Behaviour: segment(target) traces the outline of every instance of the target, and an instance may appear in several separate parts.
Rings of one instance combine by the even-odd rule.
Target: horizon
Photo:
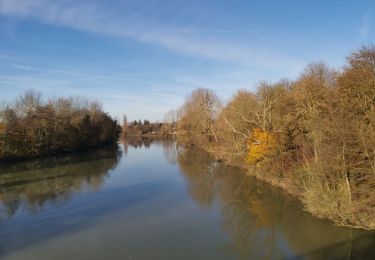
[[[152,1],[142,2],[133,0],[125,1],[94,1],[0,0],[0,77],[3,100],[10,101],[29,89],[40,91],[46,99],[61,96],[84,96],[91,100],[98,100],[109,114],[121,120],[123,114],[127,115],[129,121],[138,120],[162,121],[166,112],[182,104],[186,95],[198,87],[212,89],[226,103],[238,89],[255,90],[258,82],[262,80],[274,82],[284,78],[296,79],[308,63],[322,61],[339,70],[344,66],[346,56],[363,45],[371,44],[375,40],[373,24],[374,14],[371,10],[375,3],[370,1],[350,1],[310,2],[290,1],[286,2],[270,1],[259,3],[244,1],[233,2],[195,1]]]

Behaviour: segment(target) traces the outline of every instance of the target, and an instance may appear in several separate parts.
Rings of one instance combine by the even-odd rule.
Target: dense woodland
[[[9,160],[42,156],[87,149],[92,147],[96,147],[108,143],[112,143],[117,141],[120,129],[116,121],[103,111],[99,103],[95,102],[90,102],[80,98],[60,98],[52,100],[44,101],[39,93],[32,91],[28,91],[12,103],[5,105],[0,112],[0,160]]]
[[[196,89],[179,109],[169,112],[167,118],[170,123],[177,123],[178,141],[202,147],[230,163],[245,167],[262,179],[279,186],[302,199],[307,210],[317,216],[332,219],[336,224],[366,228],[375,228],[375,128],[375,46],[361,48],[348,56],[346,65],[340,72],[322,63],[309,64],[296,80],[282,80],[276,83],[261,82],[255,92],[239,90],[225,106],[215,93],[207,89]]]

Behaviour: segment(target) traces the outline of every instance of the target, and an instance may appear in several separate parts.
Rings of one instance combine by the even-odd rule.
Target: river
[[[226,166],[216,161],[204,151],[178,146],[172,141],[133,140],[120,142],[118,146],[77,154],[68,155],[53,159],[41,159],[18,163],[0,165],[0,259],[204,259],[315,259],[368,258],[375,257],[375,233],[335,226],[328,221],[315,218],[305,211],[299,203],[279,190],[243,173],[240,169]]]

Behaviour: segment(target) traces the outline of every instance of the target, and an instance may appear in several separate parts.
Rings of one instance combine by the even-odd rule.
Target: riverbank
[[[181,142],[202,147],[220,156],[231,164],[239,164],[257,177],[282,188],[302,201],[306,210],[318,217],[332,220],[337,225],[368,229],[375,229],[375,133],[374,72],[375,46],[361,48],[348,56],[346,65],[341,71],[337,71],[322,63],[310,63],[296,79],[279,81],[274,83],[263,81],[257,85],[256,91],[238,90],[225,105],[214,91],[204,88],[199,88],[191,92],[180,107],[174,111],[177,115],[176,128]]]
[[[298,189],[293,189],[284,181],[280,182],[280,178],[276,179],[277,178],[266,177],[269,175],[262,175],[260,170],[253,166],[248,164],[243,161],[234,159],[224,150],[217,146],[213,146],[205,147],[199,147],[214,156],[217,160],[222,162],[228,166],[237,167],[245,170],[248,175],[256,177],[257,179],[265,182],[275,187],[281,188],[287,194],[297,198],[301,195]],[[301,198],[298,199],[301,200]]]
[[[95,101],[91,101],[81,98],[65,98],[63,97],[45,100],[40,93],[30,90],[21,95],[19,98],[7,104],[4,109],[0,110],[0,161],[11,161],[28,159],[49,156],[54,156],[65,153],[85,150],[102,146],[109,143],[116,143],[120,132],[120,128],[116,120],[103,111],[100,104]]]
[[[116,142],[106,142],[108,143],[104,143],[89,147],[84,147],[80,149],[69,151],[58,151],[53,153],[47,154],[38,155],[31,157],[16,157],[10,158],[0,159],[0,167],[11,165],[17,163],[24,163],[33,162],[41,160],[59,160],[59,159],[71,156],[75,156],[81,154],[94,153],[98,151],[110,149],[112,149],[117,146]],[[0,173],[1,174],[2,173],[1,168]]]
[[[307,212],[318,218],[330,220],[334,225],[367,230],[375,230],[375,222],[372,216],[374,216],[374,207],[369,207],[367,203],[365,210],[361,198],[352,196],[352,200],[350,204],[352,208],[350,213],[346,212],[338,212],[334,206],[325,199],[326,194],[320,193],[315,195],[320,196],[321,200],[318,205],[313,205],[306,197],[309,191],[306,185],[301,184],[301,178],[296,177],[296,172],[282,173],[283,174],[274,175],[270,169],[272,167],[272,163],[258,167],[249,164],[242,160],[236,159],[236,157],[226,151],[224,147],[210,143],[212,144],[205,146],[199,146],[199,148],[204,150],[216,158],[217,161],[220,161],[229,166],[233,166],[245,170],[246,174],[254,177],[274,187],[280,188],[282,191],[300,201]],[[335,199],[339,205],[340,201],[337,197],[332,197],[330,202],[335,201]],[[354,207],[355,203],[357,207],[363,208],[357,211]],[[371,205],[371,194],[369,194],[369,199]],[[316,209],[319,205],[320,209]]]

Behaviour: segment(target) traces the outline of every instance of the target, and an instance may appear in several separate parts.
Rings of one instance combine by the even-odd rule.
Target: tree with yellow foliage
[[[268,156],[274,153],[276,145],[276,141],[274,136],[272,133],[263,131],[259,128],[254,128],[252,132],[252,138],[249,139],[248,146],[248,151],[246,159],[245,159],[247,163],[252,164],[257,164],[257,165],[264,159]]]

